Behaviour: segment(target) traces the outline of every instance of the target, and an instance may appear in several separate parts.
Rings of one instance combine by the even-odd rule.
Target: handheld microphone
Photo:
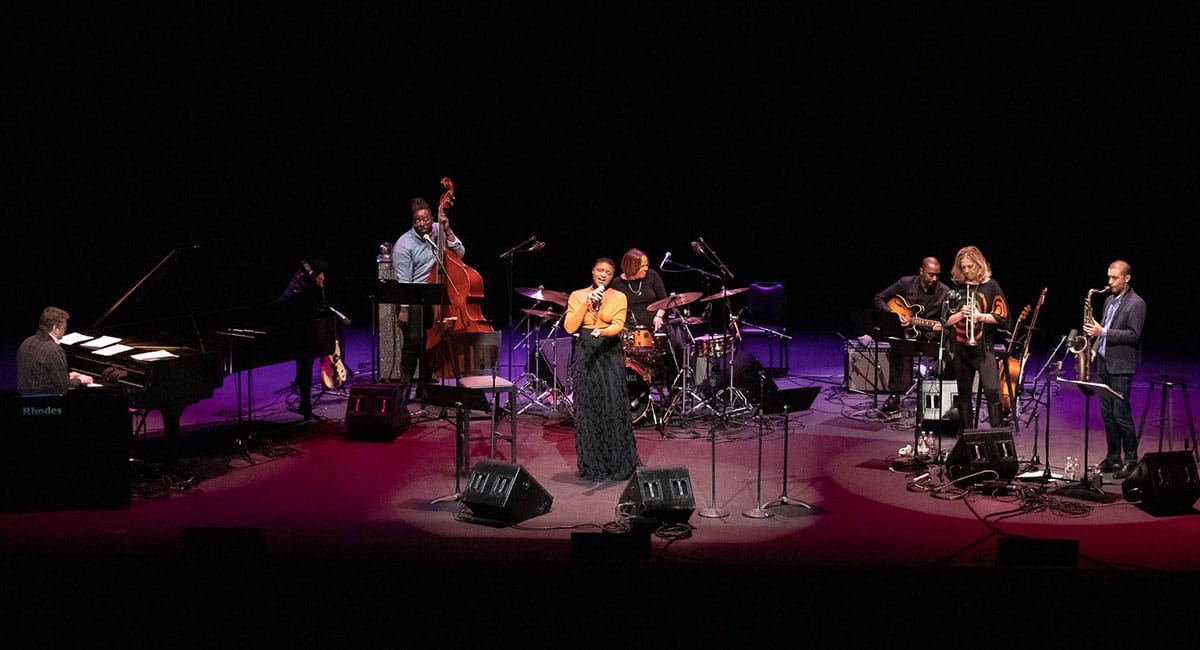
[[[693,251],[698,254],[701,254],[702,252],[700,244],[696,241],[690,241],[690,245]]]
[[[671,259],[672,254],[669,250],[665,255],[660,265],[660,270],[662,270],[666,263]]]
[[[593,311],[599,312],[601,307],[605,285],[599,283],[597,289],[592,291],[592,307]]]

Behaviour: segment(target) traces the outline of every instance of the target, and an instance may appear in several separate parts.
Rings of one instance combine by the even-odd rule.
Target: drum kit
[[[513,381],[519,386],[518,399],[525,398],[528,402],[516,412],[521,414],[536,406],[544,415],[553,412],[561,415],[563,410],[572,413],[572,407],[569,395],[569,380],[563,378],[569,374],[566,368],[558,368],[560,338],[557,334],[564,312],[555,310],[552,306],[566,307],[569,297],[566,293],[539,288],[516,288],[516,294],[535,300],[534,307],[520,309],[526,316],[522,321],[526,326],[526,333],[513,349],[522,348],[529,350],[527,370]],[[549,323],[550,329],[546,336],[541,336],[542,329]],[[571,351],[568,338],[563,344],[567,352]],[[549,361],[543,369],[543,357],[547,357]],[[552,304],[547,308],[537,308],[546,303]]]
[[[705,324],[705,319],[682,313],[668,318],[666,324],[680,332],[683,347],[681,360],[666,329],[658,331],[646,326],[631,326],[621,335],[625,356],[625,377],[634,425],[650,424],[664,430],[670,418],[717,415],[725,411],[725,388],[719,385],[721,377],[730,376],[736,337],[727,333],[694,336],[691,328]],[[563,315],[569,298],[567,294],[542,287],[532,288],[521,287],[514,292],[536,302],[532,307],[521,308],[527,333],[516,345],[530,351],[527,371],[513,381],[519,385],[519,395],[527,401],[518,414],[537,407],[542,413],[566,411],[573,415],[569,369],[572,345],[570,337],[559,336]],[[746,288],[724,290],[707,296],[700,292],[674,294],[646,306],[648,312],[663,310],[670,312],[693,303],[722,299],[744,292]]]

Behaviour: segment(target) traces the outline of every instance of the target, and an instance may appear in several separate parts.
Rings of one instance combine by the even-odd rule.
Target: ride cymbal
[[[518,288],[514,291],[520,295],[539,301],[551,302],[565,307],[567,305],[569,296],[563,293],[538,287],[539,288]]]
[[[687,293],[668,296],[668,297],[651,303],[646,307],[647,311],[656,311],[660,309],[669,309],[692,303],[704,295],[700,292],[687,292]]]

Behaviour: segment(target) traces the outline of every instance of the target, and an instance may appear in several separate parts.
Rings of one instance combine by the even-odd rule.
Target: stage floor
[[[579,481],[568,407],[521,395],[516,456],[501,442],[493,460],[517,466],[553,501],[548,513],[512,521],[483,521],[455,494],[466,491],[469,474],[456,472],[456,426],[440,407],[410,403],[411,424],[392,438],[368,442],[346,435],[347,398],[372,378],[370,335],[353,329],[346,336],[345,359],[354,376],[348,386],[317,394],[314,421],[297,415],[289,363],[254,370],[254,413],[239,412],[233,381],[185,411],[177,467],[163,466],[161,424],[153,411],[132,444],[133,496],[127,509],[0,513],[0,545],[7,574],[21,590],[112,613],[110,598],[128,598],[115,617],[182,644],[217,634],[203,624],[209,617],[270,615],[288,623],[295,638],[338,642],[332,631],[313,632],[314,616],[372,644],[403,645],[404,633],[419,645],[504,637],[498,626],[568,643],[575,635],[557,624],[593,631],[593,638],[643,648],[651,642],[794,638],[782,626],[809,627],[813,633],[868,634],[852,623],[860,612],[908,639],[944,600],[957,603],[966,617],[983,607],[1013,617],[1032,588],[1060,609],[1056,617],[1078,639],[1106,599],[1137,597],[1155,603],[1157,621],[1180,602],[1130,583],[1194,592],[1200,521],[1193,506],[1169,515],[1154,514],[1126,500],[1110,474],[1092,494],[1059,490],[1083,483],[1060,480],[1066,456],[1100,461],[1105,443],[1097,406],[1071,385],[1054,384],[1048,393],[1022,395],[1016,431],[1008,430],[1026,480],[1011,481],[998,495],[955,482],[936,454],[957,444],[953,436],[933,436],[935,460],[917,463],[899,452],[918,441],[915,391],[896,417],[878,413],[884,397],[845,390],[845,344],[833,333],[794,334],[789,370],[771,380],[780,389],[818,388],[812,408],[783,415],[760,415],[749,383],[747,410],[676,409],[665,426],[651,426],[652,414],[635,430],[643,467],[687,480],[695,510],[672,503],[661,511],[683,521],[660,529],[629,525],[625,481]],[[1152,377],[1190,374],[1194,369],[1170,360],[1148,360],[1134,387],[1135,418],[1140,418]],[[470,420],[467,451],[472,468],[492,459],[485,418]],[[1172,450],[1190,444],[1184,392],[1176,394]],[[1159,401],[1153,401],[1142,452],[1157,451]],[[138,607],[183,622],[180,629],[136,617]],[[763,613],[789,617],[742,637],[738,627],[761,624]],[[407,627],[390,637],[379,618],[396,616]],[[1057,626],[1025,619],[1021,628],[1054,635]],[[71,580],[93,591],[92,598],[59,590]],[[517,512],[529,503],[516,498],[501,507]],[[621,638],[622,616],[639,626]],[[518,379],[524,367],[505,365],[505,373]],[[56,463],[52,452],[29,463]],[[766,359],[765,350],[749,348],[752,358]],[[961,626],[942,620],[943,632]]]

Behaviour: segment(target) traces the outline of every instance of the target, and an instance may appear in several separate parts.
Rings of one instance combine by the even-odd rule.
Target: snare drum
[[[651,384],[651,373],[647,368],[634,359],[627,358],[625,362],[625,374],[632,419],[635,425],[645,418],[650,406],[651,398],[650,390]]]

